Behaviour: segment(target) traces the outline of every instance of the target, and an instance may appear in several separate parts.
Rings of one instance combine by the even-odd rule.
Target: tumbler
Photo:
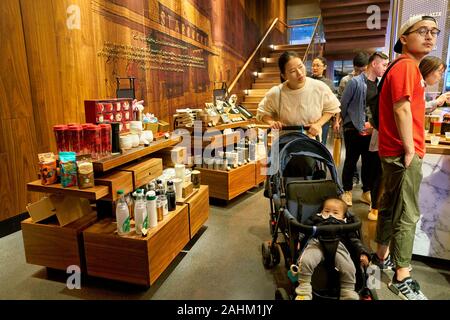
[[[74,125],[69,127],[70,143],[70,151],[72,151],[79,155],[82,153],[83,149],[83,130],[82,126],[78,125]]]
[[[90,127],[86,128],[87,132],[87,151],[90,153],[93,160],[97,160],[100,158],[101,150],[101,144],[100,127],[95,125]]]
[[[53,128],[56,143],[57,147],[57,151],[58,153],[62,151],[68,151],[69,149],[69,140],[66,141],[65,139],[68,128],[66,125],[54,125]]]
[[[111,146],[112,148],[111,141],[111,125],[109,124],[102,124],[100,125],[101,145],[101,155],[102,157],[109,156],[111,153]]]

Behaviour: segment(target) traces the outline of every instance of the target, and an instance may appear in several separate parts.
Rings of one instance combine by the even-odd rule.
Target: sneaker
[[[377,221],[378,215],[378,210],[376,209],[371,209],[368,215],[368,220],[375,221]]]
[[[389,283],[388,286],[390,290],[404,300],[428,300],[426,296],[421,292],[420,287],[417,281],[412,279],[410,276],[401,281],[396,280],[394,275],[393,281]]]
[[[342,200],[349,206],[352,206],[352,191],[345,191],[342,196]]]
[[[363,192],[360,198],[360,201],[369,205],[371,205],[371,196],[370,191],[365,191],[367,192]]]
[[[379,258],[375,252],[372,256],[371,261],[372,264],[377,266],[382,270],[392,270],[394,269],[394,265],[392,260],[390,254],[388,255],[386,259],[383,260],[379,259]]]

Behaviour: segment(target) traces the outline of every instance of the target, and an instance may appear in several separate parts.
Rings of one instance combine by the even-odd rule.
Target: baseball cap
[[[406,33],[409,29],[417,23],[424,20],[434,21],[437,25],[437,23],[434,17],[428,16],[423,16],[419,15],[417,16],[413,16],[411,17],[402,25],[398,34],[398,38],[396,43],[394,47],[394,52],[398,53],[402,53],[402,44],[400,40],[400,37]]]

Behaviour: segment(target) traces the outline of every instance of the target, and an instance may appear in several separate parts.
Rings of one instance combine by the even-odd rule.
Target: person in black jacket
[[[357,256],[362,264],[367,267],[369,263],[370,252],[362,243],[356,232],[349,232],[338,238],[337,248],[335,254],[335,265],[340,275],[340,300],[358,300],[360,295],[355,291],[356,275],[356,270],[351,256]],[[317,265],[325,259],[324,248],[318,238],[312,238],[308,243],[298,262],[298,280],[299,284],[295,291],[297,295],[296,300],[311,300],[312,296],[311,277]],[[353,223],[354,221],[353,216],[347,214],[348,207],[342,199],[336,198],[330,198],[325,201],[321,212],[314,215],[307,220],[305,224],[317,226],[336,224],[334,225]]]

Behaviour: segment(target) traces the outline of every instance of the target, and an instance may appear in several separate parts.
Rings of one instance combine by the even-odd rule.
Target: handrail
[[[279,18],[275,18],[256,48],[243,66],[238,74],[228,88],[227,93],[229,94],[240,78],[260,48],[265,40],[276,24],[276,23],[280,21]]]
[[[313,35],[309,44],[306,50],[303,58],[303,62],[305,62],[306,59],[310,48],[315,38],[315,35],[318,27],[321,20],[321,15],[320,15],[316,23],[313,33]]]
[[[289,28],[289,25],[284,22],[285,21],[279,20],[280,23],[286,27]]]

